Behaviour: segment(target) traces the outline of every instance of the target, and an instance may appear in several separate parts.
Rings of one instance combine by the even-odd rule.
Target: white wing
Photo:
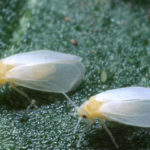
[[[104,115],[106,118],[107,119],[114,120],[114,121],[129,125],[143,127],[150,127],[150,99],[148,100],[134,100],[113,102],[107,103],[101,106],[100,110],[99,108],[100,113]]]
[[[77,62],[78,61],[80,62],[82,59],[79,57],[74,55],[68,54],[57,52],[52,51],[48,50],[40,50],[36,51],[28,52],[16,54],[8,57],[4,59],[3,58],[3,63],[6,65],[18,66],[19,65],[25,65],[29,64],[30,65],[37,64],[54,62],[59,61],[59,62],[64,61],[62,62],[67,61],[67,62],[69,61],[73,61]]]
[[[57,63],[59,62],[54,63],[50,63],[42,64],[20,66],[16,67],[8,72],[6,76],[8,80],[18,85],[37,90],[51,92],[59,92],[57,93],[63,92],[67,92],[73,89],[81,80],[84,73],[84,67],[81,62],[73,62],[69,61],[69,62],[64,61],[64,62]]]
[[[140,87],[128,87],[124,88],[121,88],[109,90],[96,95],[96,100],[99,101],[105,102],[114,101],[130,100],[136,99],[143,100],[150,99],[150,88]]]

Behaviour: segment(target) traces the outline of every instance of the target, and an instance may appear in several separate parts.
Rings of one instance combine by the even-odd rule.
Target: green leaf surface
[[[91,96],[105,90],[135,85],[148,87],[150,84],[150,9],[150,1],[134,0],[68,0],[0,0],[0,53],[2,58],[18,53],[35,50],[44,49],[48,49],[56,51],[74,54],[82,57],[86,68],[86,72],[82,82],[78,88],[68,94],[78,107]],[[33,99],[35,99],[38,106],[38,109],[26,109],[29,104],[27,100],[12,89],[8,83],[0,91],[0,149],[34,149],[39,150],[44,149],[89,149],[110,150],[115,149],[114,145],[105,131],[97,121],[82,138],[81,147],[77,148],[77,142],[81,133],[87,125],[87,121],[82,121],[77,131],[74,135],[73,131],[77,123],[78,118],[76,114],[76,109],[71,106],[61,94],[47,93],[21,88],[24,91]],[[134,150],[141,149],[143,150],[150,149],[150,134],[148,129],[132,127],[113,122],[105,122],[119,145],[121,150]]]

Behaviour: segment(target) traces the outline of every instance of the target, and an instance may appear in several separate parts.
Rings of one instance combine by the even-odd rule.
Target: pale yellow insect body
[[[3,64],[3,60],[0,60],[0,84],[3,85],[7,82],[9,81],[6,76],[7,72],[13,68],[13,66],[11,65],[5,65]]]
[[[76,87],[81,81],[84,74],[85,70],[84,66],[81,61],[82,61],[81,57],[69,54],[47,50],[37,50],[39,51],[34,51],[16,54],[0,60],[0,84],[3,85],[7,82],[9,82],[15,89],[15,86],[20,86],[28,88],[45,92],[49,92],[62,93],[68,98],[66,94],[69,90],[70,91]]]
[[[79,116],[79,117],[89,119],[87,120],[92,121],[96,119],[97,118],[101,118],[101,119],[105,117],[99,112],[99,108],[103,105],[103,102],[97,101],[95,96],[92,96],[89,100],[84,103],[78,108],[77,112]]]
[[[80,118],[84,118],[92,122],[93,121],[97,118],[98,118],[100,122],[104,127],[110,136],[112,140],[116,147],[118,147],[118,146],[113,137],[111,133],[106,126],[103,120],[115,121],[121,123],[128,125],[130,125],[140,127],[145,127],[149,128],[150,126],[150,88],[140,87],[125,87],[127,88],[122,88],[110,90],[103,92],[91,97],[88,101],[84,102],[77,110],[77,112]]]

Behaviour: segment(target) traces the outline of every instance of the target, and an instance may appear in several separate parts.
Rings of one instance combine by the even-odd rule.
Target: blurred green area
[[[86,72],[83,81],[77,89],[69,93],[70,98],[75,102],[77,106],[81,104],[91,96],[102,91],[109,89],[134,85],[143,86],[150,86],[150,11],[150,2],[147,0],[144,1],[140,0],[75,0],[22,0],[0,0],[0,50],[1,58],[20,52],[42,49],[47,49],[74,54],[82,57],[86,68]],[[98,120],[85,135],[82,140],[80,148],[77,148],[77,141],[84,128],[88,124],[84,120],[80,125],[76,134],[73,133],[73,130],[76,125],[78,117],[73,117],[76,113],[76,111],[61,94],[47,93],[43,93],[22,88],[31,98],[36,99],[39,108],[28,110],[25,108],[29,105],[26,99],[14,91],[7,83],[0,91],[0,100],[1,104],[0,109],[0,149],[98,149],[113,150],[114,146],[104,129],[100,127]],[[106,122],[108,126],[120,147],[121,150],[125,150],[150,149],[150,134],[148,129],[132,127],[112,122]]]

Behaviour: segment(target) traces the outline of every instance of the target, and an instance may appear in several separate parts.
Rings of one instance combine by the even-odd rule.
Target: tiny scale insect
[[[70,98],[65,94],[69,91],[73,90],[80,82],[84,74],[85,70],[85,69],[81,61],[82,61],[81,57],[76,56],[74,55],[57,52],[52,51],[48,50],[37,50],[39,51],[34,51],[16,54],[0,60],[0,84],[3,85],[7,82],[9,82],[12,86],[14,88],[21,94],[28,98],[26,94],[21,91],[17,88],[14,86],[20,86],[32,89],[46,92],[50,92],[61,93],[65,95],[68,100]]]
[[[108,128],[106,126],[104,122],[104,120],[114,121],[128,125],[140,127],[150,127],[150,88],[140,87],[125,87],[127,88],[122,88],[109,90],[96,95],[91,97],[91,98],[80,106],[77,110],[77,112],[80,118],[85,118],[91,122],[91,123],[97,118],[98,118],[100,122],[106,130],[116,147],[117,148],[119,147],[118,146],[116,142]],[[89,126],[85,129],[83,133],[89,129],[90,125],[89,123]],[[78,141],[78,145],[79,145],[82,135]]]

